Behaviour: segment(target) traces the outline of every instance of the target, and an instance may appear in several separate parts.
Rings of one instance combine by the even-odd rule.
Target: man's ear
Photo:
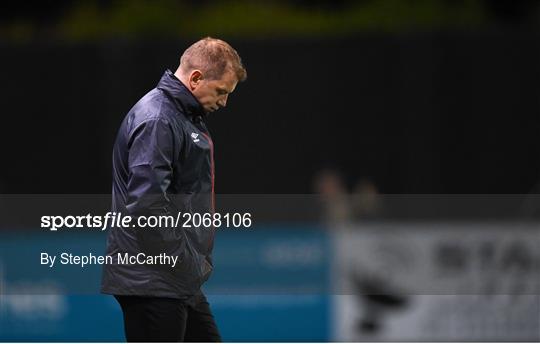
[[[197,88],[203,78],[203,75],[201,71],[199,70],[193,70],[190,75],[189,78],[189,85],[191,90],[193,90]]]

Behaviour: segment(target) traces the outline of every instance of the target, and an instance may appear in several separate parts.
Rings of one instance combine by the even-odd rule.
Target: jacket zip
[[[204,137],[208,140],[210,148],[211,160],[211,201],[212,203],[211,207],[212,213],[215,213],[215,176],[214,155],[214,147],[213,142],[209,135],[203,132],[201,132]]]

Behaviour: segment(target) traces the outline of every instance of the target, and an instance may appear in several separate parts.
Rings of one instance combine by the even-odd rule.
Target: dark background
[[[350,187],[358,178],[367,177],[374,181],[382,193],[527,193],[533,191],[540,177],[540,46],[533,1],[512,6],[510,2],[494,1],[484,3],[492,21],[481,29],[440,28],[386,32],[379,30],[358,30],[336,35],[213,35],[227,40],[238,50],[248,70],[248,80],[238,86],[225,109],[211,115],[208,122],[216,147],[216,192],[221,193],[313,193],[313,176],[323,168],[333,168],[341,173]],[[50,28],[68,5],[61,1],[54,12],[10,4],[6,9],[17,18],[23,16],[36,25],[37,33],[22,41],[4,37],[0,42],[1,107],[2,117],[0,191],[6,193],[109,193],[111,188],[111,151],[116,131],[123,117],[134,103],[155,85],[167,67],[175,71],[181,52],[199,37],[181,38],[162,35],[127,37],[114,35],[90,39],[66,40],[52,34]],[[320,2],[316,6],[328,6],[346,6],[349,2],[340,2],[336,5]],[[2,24],[10,23],[10,16],[3,12]]]

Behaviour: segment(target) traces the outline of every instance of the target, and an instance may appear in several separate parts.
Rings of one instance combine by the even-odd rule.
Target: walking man
[[[210,213],[214,212],[214,149],[212,140],[205,124],[205,119],[208,114],[226,106],[228,97],[248,75],[238,54],[227,42],[207,36],[192,45],[182,54],[177,72],[166,71],[156,87],[139,100],[127,114],[120,127],[113,149],[113,172],[112,211],[138,218],[150,216],[173,215],[189,212]],[[166,341],[215,342],[221,339],[208,303],[200,288],[212,271],[213,228],[150,228],[149,227],[110,228],[107,241],[107,254],[113,258],[113,264],[104,265],[101,292],[114,295],[122,308],[126,338],[130,342],[138,341],[149,342]],[[177,257],[175,265],[164,259],[149,260],[153,264],[124,264],[117,259],[127,255]]]

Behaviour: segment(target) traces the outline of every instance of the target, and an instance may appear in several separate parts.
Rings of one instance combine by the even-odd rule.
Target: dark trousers
[[[182,300],[169,298],[132,296],[115,296],[121,306],[123,313],[125,334],[127,342],[221,342],[221,338],[208,303],[204,296],[198,297],[196,301],[188,303]]]

